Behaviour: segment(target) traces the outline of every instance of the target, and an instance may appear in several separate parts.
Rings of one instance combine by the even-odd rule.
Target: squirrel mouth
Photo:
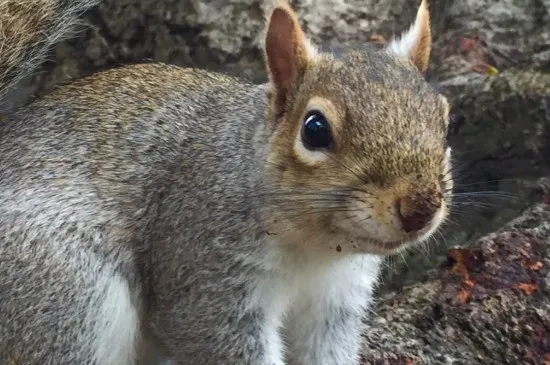
[[[399,240],[393,241],[380,241],[379,243],[383,249],[396,253],[402,249],[412,246],[427,240],[437,231],[438,224],[432,223],[423,229],[419,231],[412,233],[408,233],[406,236]]]
[[[436,230],[437,224],[432,224],[421,230],[413,233],[404,234],[400,239],[394,240],[381,240],[366,236],[356,237],[360,240],[364,241],[365,247],[369,247],[369,250],[372,250],[374,254],[389,255],[395,254],[395,253],[424,241],[433,235]]]
[[[372,254],[384,256],[390,256],[395,254],[407,248],[415,245],[421,241],[420,237],[407,237],[400,240],[394,241],[385,241],[369,239],[365,239],[365,252],[369,251],[368,252]]]
[[[414,245],[420,241],[418,235],[414,235],[417,237],[408,237],[398,241],[392,241],[380,242],[383,248],[383,249],[395,252],[402,248],[408,247],[409,246]]]

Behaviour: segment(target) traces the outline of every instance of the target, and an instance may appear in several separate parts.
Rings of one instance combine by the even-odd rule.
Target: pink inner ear
[[[297,68],[297,47],[298,35],[296,31],[296,25],[292,16],[286,9],[277,8],[272,13],[268,29],[266,40],[266,49],[267,61],[272,81],[277,90],[284,92],[289,88]]]

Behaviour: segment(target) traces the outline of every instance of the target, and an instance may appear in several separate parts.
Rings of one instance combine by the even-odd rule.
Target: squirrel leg
[[[134,304],[128,283],[110,264],[84,249],[52,252],[56,244],[37,240],[33,246],[3,244],[0,254],[0,364],[29,365],[70,365],[79,364],[102,365],[133,365],[135,347],[139,329],[138,312]],[[66,242],[60,242],[59,246],[71,246]]]
[[[171,290],[182,288],[182,293],[157,291],[154,298],[156,305],[150,309],[147,318],[148,329],[167,351],[168,356],[178,364],[209,365],[283,365],[283,346],[279,333],[279,313],[274,313],[273,308],[277,298],[269,280],[253,280],[264,274],[251,272],[256,269],[236,264],[231,267],[235,276],[228,275],[230,271],[224,271],[222,277],[217,269],[193,271],[184,275],[190,278],[189,284],[184,285],[170,286]],[[242,273],[249,275],[250,280],[243,280]]]

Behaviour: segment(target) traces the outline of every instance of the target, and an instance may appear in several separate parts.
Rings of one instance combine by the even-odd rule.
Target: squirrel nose
[[[396,199],[395,206],[397,214],[403,229],[406,233],[416,232],[426,227],[441,207],[441,195],[434,192],[430,192],[426,193],[419,193]]]

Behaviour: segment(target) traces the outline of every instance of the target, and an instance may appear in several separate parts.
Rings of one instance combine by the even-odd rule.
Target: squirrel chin
[[[421,237],[416,236],[414,237],[407,238],[397,241],[382,241],[364,237],[357,238],[349,240],[348,243],[336,250],[339,252],[344,252],[356,254],[368,254],[380,256],[391,256],[416,245],[424,241]]]
[[[440,222],[435,221],[430,225],[418,232],[409,234],[398,240],[390,241],[385,241],[376,239],[363,235],[357,235],[338,228],[330,230],[330,233],[324,232],[318,236],[314,232],[298,231],[290,229],[285,229],[281,226],[272,226],[268,233],[272,238],[273,241],[284,246],[292,246],[303,252],[309,252],[310,254],[351,255],[365,255],[390,256],[406,250],[430,239],[433,235],[441,226]]]
[[[361,238],[367,243],[358,245],[359,246],[369,247],[367,248],[373,252],[366,252],[383,256],[391,256],[399,253],[423,243],[429,240],[438,230],[442,224],[434,222],[429,226],[418,232],[407,236],[400,240],[390,241],[383,241],[370,238]]]

